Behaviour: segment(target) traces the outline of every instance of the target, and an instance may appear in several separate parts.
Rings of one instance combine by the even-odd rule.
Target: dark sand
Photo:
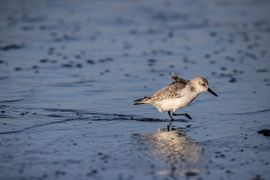
[[[270,179],[270,140],[266,133],[256,133],[261,130],[270,128],[270,103],[269,99],[270,83],[270,20],[269,16],[270,2],[266,0],[224,0],[220,1],[208,0],[203,1],[191,0],[178,1],[168,0],[131,1],[127,0],[66,1],[20,0],[1,0],[0,5],[0,180],[27,179],[95,179],[99,180],[154,179],[214,179]],[[148,106],[133,106],[133,100],[148,95],[171,82],[169,74],[174,71],[187,80],[199,74],[208,78],[211,88],[219,94],[218,98],[208,94],[201,95],[192,105],[182,111],[190,114],[194,119],[179,118],[174,124],[177,128],[174,132],[166,132],[168,117],[166,113],[160,113]]]

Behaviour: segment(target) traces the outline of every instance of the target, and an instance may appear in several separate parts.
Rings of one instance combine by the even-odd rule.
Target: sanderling
[[[208,86],[208,82],[205,78],[201,77],[196,77],[190,80],[186,80],[181,78],[174,73],[172,73],[171,77],[173,80],[173,82],[167,86],[158,91],[151,96],[145,96],[144,98],[138,99],[134,101],[134,105],[149,104],[154,106],[160,112],[168,112],[168,113],[170,117],[171,121],[173,121],[173,116],[185,116],[190,119],[192,119],[190,115],[186,113],[177,114],[174,112],[178,109],[182,109],[188,105],[200,94],[207,91],[214,95],[214,96],[218,96],[216,93],[211,90]]]

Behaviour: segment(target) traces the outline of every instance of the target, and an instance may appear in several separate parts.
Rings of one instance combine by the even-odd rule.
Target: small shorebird
[[[168,113],[170,117],[171,121],[173,121],[173,116],[185,116],[190,119],[192,119],[190,115],[186,113],[177,114],[174,112],[178,109],[182,109],[188,105],[200,94],[207,91],[214,95],[214,96],[218,96],[216,93],[211,90],[208,86],[208,82],[205,78],[201,77],[196,77],[190,80],[186,80],[179,77],[174,73],[172,73],[171,77],[173,80],[173,82],[152,95],[153,96],[145,96],[144,98],[138,99],[134,101],[134,105],[149,104],[154,106],[160,112],[168,112]]]

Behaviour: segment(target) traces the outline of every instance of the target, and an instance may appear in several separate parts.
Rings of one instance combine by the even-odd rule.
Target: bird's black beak
[[[218,97],[218,95],[209,88],[208,87],[208,91],[215,96]]]

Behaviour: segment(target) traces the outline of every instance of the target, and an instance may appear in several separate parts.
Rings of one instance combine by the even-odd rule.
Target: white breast
[[[173,111],[173,112],[177,110],[185,107],[197,97],[197,94],[195,93],[188,93],[183,96],[179,98],[171,99],[167,99],[157,102],[156,101],[153,105],[158,109],[158,111],[162,112],[167,111]]]

